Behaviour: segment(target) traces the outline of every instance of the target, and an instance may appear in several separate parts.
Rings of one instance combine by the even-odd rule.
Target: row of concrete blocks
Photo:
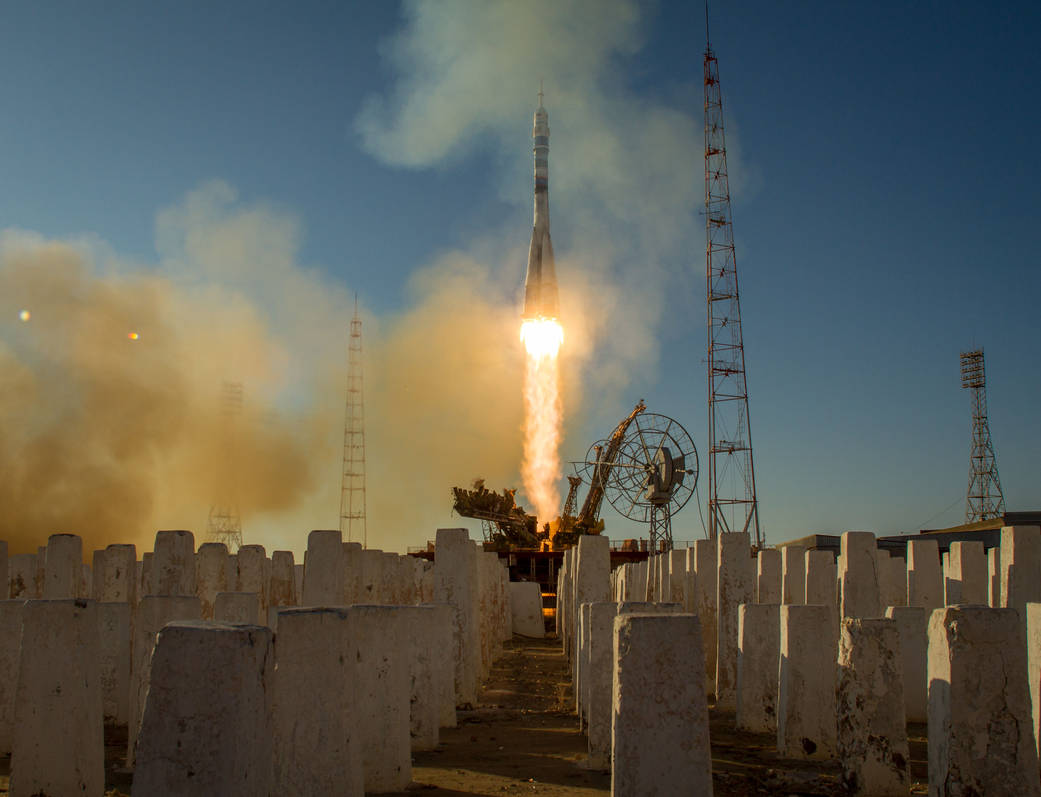
[[[204,619],[212,619],[215,596],[220,592],[256,592],[260,599],[261,617],[266,619],[268,607],[364,603],[408,604],[432,600],[433,574],[429,561],[373,549],[363,549],[360,543],[343,542],[339,530],[311,532],[304,564],[296,565],[291,551],[274,551],[269,559],[263,546],[247,544],[231,555],[223,543],[203,543],[196,552],[194,535],[187,531],[159,531],[153,549],[137,561],[133,544],[114,544],[93,553],[93,567],[82,564],[82,540],[75,534],[56,534],[35,554],[6,555],[6,543],[0,542],[0,584],[10,599],[89,597],[100,602],[137,602],[138,596],[153,594],[198,596],[202,602]]]
[[[177,619],[161,624],[141,691],[142,717],[131,738],[134,795],[177,795],[358,794],[400,791],[411,781],[411,751],[436,747],[439,728],[455,725],[453,609],[447,605],[289,608],[280,610],[277,635],[260,625]],[[0,693],[0,699],[13,703],[13,726],[10,795],[63,794],[103,795],[104,789],[104,750],[100,673],[99,604],[85,600],[0,601],[0,626],[18,625],[20,654],[13,694]],[[148,596],[141,605],[149,619],[200,614],[198,598]]]

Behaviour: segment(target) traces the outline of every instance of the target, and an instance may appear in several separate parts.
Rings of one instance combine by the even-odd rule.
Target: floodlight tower
[[[350,332],[348,348],[348,375],[346,399],[340,513],[340,530],[348,541],[354,541],[356,533],[367,549],[367,535],[365,485],[365,444],[363,388],[362,324],[358,310],[356,295],[354,315],[350,323]]]
[[[718,63],[707,39],[704,61],[706,267],[707,297],[707,360],[709,399],[708,470],[708,532],[711,539],[721,532],[747,532],[757,549],[763,546],[756,493],[737,274]]]
[[[973,404],[972,437],[966,509],[966,523],[999,517],[1005,513],[1005,505],[989,429],[985,381],[984,353],[982,349],[960,353],[962,387],[972,390]]]
[[[238,505],[234,468],[238,419],[241,413],[243,400],[243,383],[224,381],[219,400],[219,411],[222,423],[221,434],[221,446],[215,459],[219,469],[217,477],[217,500],[211,505],[208,516],[208,537],[211,541],[224,543],[230,553],[235,554],[243,543],[241,520]]]

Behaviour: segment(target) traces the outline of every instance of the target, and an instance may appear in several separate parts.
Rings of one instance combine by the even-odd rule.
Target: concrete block
[[[364,790],[360,713],[358,694],[358,647],[362,642],[351,611],[346,607],[311,607],[280,610],[275,651],[277,665],[273,682],[272,709],[273,755],[274,769],[272,795],[327,795],[340,794],[362,797]]]
[[[894,620],[897,629],[899,644],[898,648],[902,670],[902,682],[904,698],[904,712],[907,722],[923,723],[927,721],[927,695],[928,687],[927,672],[928,626],[931,610],[920,607],[903,607],[888,607],[886,617]]]
[[[361,569],[362,544],[355,542],[342,542],[342,548],[343,588],[344,592],[343,605],[351,605],[361,602],[361,582],[362,578]]]
[[[260,596],[255,592],[222,592],[217,594],[214,605],[214,612],[213,619],[220,623],[241,623],[261,625],[266,625],[267,616],[261,613]]]
[[[944,598],[943,589],[943,580],[937,540],[912,540],[907,543],[907,583],[908,605],[932,609],[942,607]]]
[[[167,623],[183,620],[199,620],[201,613],[200,601],[197,597],[179,596],[143,596],[133,614],[131,637],[131,655],[127,766],[133,768],[135,748],[146,696],[149,687],[152,655],[158,633]]]
[[[579,606],[583,603],[601,602],[610,600],[610,541],[606,536],[596,535],[581,535],[576,549],[575,592],[574,606]]]
[[[23,600],[2,600],[0,604],[0,659],[0,757],[11,753],[15,732],[15,709],[22,627],[22,614],[25,603]]]
[[[290,551],[274,551],[271,558],[271,573],[269,585],[269,606],[278,607],[297,606],[294,570],[294,554]]]
[[[740,729],[766,733],[777,732],[777,699],[780,641],[780,604],[744,604],[739,607],[739,642],[736,699],[736,726]]]
[[[406,624],[405,636],[408,647],[409,680],[410,686],[410,742],[412,751],[428,751],[436,748],[439,741],[441,698],[439,691],[442,684],[438,677],[438,659],[442,658],[444,639],[442,631],[436,624],[438,609],[432,606],[421,606],[413,605],[397,607]]]
[[[192,596],[196,595],[195,544],[193,532],[182,530],[170,530],[156,532],[151,568],[152,588],[148,594],[163,595]]]
[[[361,729],[363,771],[366,794],[403,791],[411,780],[410,700],[410,646],[407,636],[410,627],[408,610],[402,607],[356,605],[349,609],[358,622],[358,666],[359,708],[358,719]]]
[[[843,620],[839,640],[837,702],[838,714],[838,752],[843,769],[843,780],[850,794],[877,797],[906,797],[910,786],[909,752],[903,707],[902,670],[899,647],[899,635],[894,619],[848,619]]]
[[[479,659],[479,646],[477,616],[478,599],[477,592],[477,558],[466,529],[437,529],[435,551],[435,594],[437,602],[451,605],[455,609],[456,669],[455,684],[457,699],[461,705],[473,704],[476,700]]]
[[[836,752],[836,711],[835,692],[836,644],[833,615],[830,607],[815,605],[783,605],[780,611],[780,660],[778,682],[777,728],[777,745],[780,756],[795,758],[833,758]]]
[[[214,605],[218,594],[232,590],[237,579],[236,575],[232,575],[230,586],[228,575],[228,552],[225,543],[209,542],[201,545],[196,555],[196,583],[197,595],[200,601],[202,619],[208,620],[214,618]]]
[[[739,621],[739,605],[755,602],[755,576],[754,561],[751,557],[748,533],[724,533],[717,536],[718,545],[717,596],[717,646],[715,687],[717,708],[736,710],[736,693]]]
[[[152,595],[156,594],[154,587],[153,577],[152,573],[154,556],[153,552],[143,552],[141,563],[140,580],[137,586],[137,593],[139,602],[144,595]]]
[[[536,582],[509,582],[512,622],[512,633],[531,638],[545,638],[545,625],[542,612],[543,606],[541,591],[541,586]]]
[[[404,602],[401,596],[401,578],[399,561],[400,557],[396,552],[382,552],[382,565],[380,569],[379,592],[379,600],[374,602],[386,605],[402,605]],[[479,554],[484,552],[479,550]]]
[[[756,602],[764,604],[781,604],[783,595],[782,586],[782,554],[780,550],[774,549],[763,549],[758,552],[757,561],[757,591]]]
[[[49,537],[46,550],[45,577],[42,598],[52,600],[72,599],[79,597],[82,568],[82,539],[76,534],[54,534]]]
[[[663,601],[683,604],[686,599],[686,568],[687,548],[669,550],[667,557],[669,572],[668,576],[669,593],[663,596]]]
[[[361,577],[359,602],[369,605],[382,603],[381,589],[382,585],[383,551],[376,549],[364,549],[361,553]]]
[[[107,723],[125,725],[129,719],[130,666],[131,656],[131,604],[125,601],[96,603],[99,629],[99,674],[104,718]]]
[[[883,609],[889,606],[906,605],[907,585],[907,576],[903,564],[903,560],[898,557],[893,557],[886,551],[879,548],[876,552],[879,583],[880,603]]]
[[[274,667],[273,634],[264,626],[180,621],[170,623],[159,632],[152,663],[152,678],[142,719],[132,793],[133,797],[184,797],[207,794],[229,797],[253,797],[270,793],[272,743],[267,685],[272,681]]]
[[[658,794],[679,794],[709,797],[712,793],[712,770],[703,654],[700,649],[702,638],[698,617],[692,615],[662,615],[624,614],[614,619],[614,646],[612,744],[612,796],[633,797]],[[661,700],[658,695],[669,695],[668,700]]]
[[[7,600],[10,595],[9,585],[8,556],[8,546],[6,541],[0,540],[0,600]]]
[[[46,568],[47,546],[38,546],[36,556],[36,560],[37,568],[35,576],[35,594],[42,599],[45,595]]]
[[[782,557],[782,603],[793,604],[806,604],[806,551],[803,546],[793,545],[788,545],[781,549]]]
[[[589,694],[589,688],[585,671],[588,666],[591,631],[591,609],[592,603],[582,603],[579,607],[578,654],[575,659],[575,668],[573,681],[576,706],[576,712],[580,718],[580,727],[585,728],[585,708],[588,704]]]
[[[455,659],[455,611],[453,607],[443,603],[427,603],[422,606],[434,610],[428,621],[437,641],[434,648],[440,654],[433,658],[435,690],[438,697],[440,728],[456,728]]]
[[[40,598],[36,585],[37,556],[33,554],[16,554],[9,557],[8,562],[8,589],[7,593],[12,600],[22,600]]]
[[[987,550],[988,566],[988,605],[993,608],[1001,608],[1001,578],[1000,547],[993,547]]]
[[[15,734],[13,738],[9,790],[10,797],[36,797],[40,795],[83,795],[99,797],[104,793],[104,749],[101,689],[98,666],[99,650],[97,610],[94,601],[70,599],[30,601],[22,608],[22,638],[15,708]],[[68,589],[67,574],[71,551],[80,546],[78,537],[74,543],[63,539],[47,552],[61,551],[53,560],[58,576],[50,584],[51,592]],[[74,573],[78,575],[80,562],[76,559]]]
[[[95,581],[98,585],[98,593],[95,599],[102,603],[123,602],[133,604],[137,602],[136,583],[136,547],[132,544],[110,544],[102,552],[97,562],[101,572],[95,572]]]
[[[304,563],[304,574],[302,588],[302,606],[331,606],[340,605],[343,599],[342,537],[340,530],[313,530],[308,537],[307,552]]]
[[[1006,608],[1015,608],[1024,614],[1026,602],[1041,602],[1041,528],[1034,526],[1006,526],[1001,529],[1000,559],[1001,567],[1001,607]]]
[[[876,555],[877,545],[874,534],[869,532],[849,531],[841,535],[842,566],[839,573],[841,585],[841,617],[876,618],[882,616]]]
[[[268,586],[270,578],[269,565],[266,556],[265,548],[261,545],[252,544],[240,546],[237,555],[237,585],[234,590],[229,588],[228,592],[254,593],[258,594],[260,618],[267,618],[268,596]]]
[[[304,574],[305,568],[303,563],[294,565],[294,573],[296,592],[298,603],[303,603],[303,590]]]
[[[982,542],[978,541],[959,541],[951,543],[950,548],[949,568],[945,585],[945,601],[947,605],[969,604],[984,605],[988,604],[987,569],[987,561]]]
[[[970,606],[958,606],[935,610],[930,617],[928,665],[929,693],[928,723],[929,793],[932,797],[951,795],[1015,795],[1019,797],[1037,797],[1041,792],[1037,750],[1033,737],[1023,621],[1019,611]],[[1013,578],[1012,589],[1015,598],[1019,586]]]
[[[1028,603],[1026,607],[1027,647],[1028,686],[1032,712],[1033,734],[1036,748],[1041,752],[1041,603]]]

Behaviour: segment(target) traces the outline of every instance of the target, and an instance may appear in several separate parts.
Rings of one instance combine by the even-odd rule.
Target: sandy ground
[[[415,754],[412,786],[398,797],[413,797],[417,792],[441,795],[601,795],[610,793],[610,773],[585,769],[586,742],[573,711],[566,663],[556,639],[530,640],[516,638],[508,643],[473,709],[459,712],[458,728],[442,731],[442,742],[435,751]],[[734,731],[733,715],[710,708],[714,793],[716,797],[796,797],[845,795],[836,762],[809,763],[779,758],[775,752],[773,735]],[[130,794],[131,774],[122,769],[126,746],[126,729],[106,728],[106,797],[122,797]],[[910,795],[926,794],[926,745],[924,725],[909,726],[913,783]],[[0,795],[6,795],[10,757],[0,757]]]

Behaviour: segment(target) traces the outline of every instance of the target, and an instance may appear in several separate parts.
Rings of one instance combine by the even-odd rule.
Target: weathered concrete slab
[[[132,544],[110,544],[101,553],[99,560],[100,572],[95,572],[95,581],[98,585],[98,591],[95,598],[99,603],[122,602],[133,604],[137,602],[136,586],[136,547]]]
[[[437,529],[435,546],[435,594],[438,602],[451,605],[455,609],[456,669],[455,683],[456,697],[461,705],[472,704],[476,701],[476,695],[480,653],[477,621],[478,601],[477,558],[466,529]]]
[[[543,605],[540,585],[536,582],[509,582],[512,623],[512,633],[531,638],[545,638],[545,622],[543,616]]]
[[[1000,557],[1001,571],[1001,607],[1006,608],[1014,608],[1025,614],[1026,602],[1041,602],[1041,528],[1034,526],[1005,526],[1001,531]]]
[[[214,622],[171,622],[159,632],[151,667],[152,676],[142,719],[132,791],[133,797],[187,797],[201,794],[244,797],[269,794],[271,786],[271,730],[266,689],[273,677],[274,655],[271,630],[263,626],[225,624]]]
[[[429,751],[438,747],[441,706],[437,659],[440,659],[445,640],[436,623],[438,611],[434,606],[398,606],[406,624],[405,635],[408,647],[410,694],[410,742],[412,751]]]
[[[1041,603],[1028,603],[1026,608],[1028,686],[1032,712],[1033,734],[1036,748],[1041,752]]]
[[[837,606],[837,568],[834,555],[830,551],[808,550],[805,554],[806,588],[806,604]]]
[[[202,619],[214,619],[214,605],[218,594],[234,589],[234,584],[237,580],[237,576],[232,577],[230,586],[228,575],[228,551],[225,543],[207,542],[200,546],[196,555],[196,589],[200,603]]]
[[[806,551],[803,546],[787,545],[781,551],[782,557],[782,603],[791,604],[806,604],[806,576],[805,557]]]
[[[1002,604],[1001,601],[1001,572],[1000,547],[994,547],[987,550],[988,564],[988,605],[993,608],[1000,608]]]
[[[717,594],[717,646],[715,687],[717,707],[732,710],[736,708],[736,690],[737,674],[739,605],[755,602],[755,571],[747,533],[724,533],[717,536],[718,547]]]
[[[130,665],[131,657],[131,604],[125,601],[96,603],[99,628],[99,674],[102,697],[103,716],[107,723],[125,725],[129,719]]]
[[[768,733],[777,731],[777,701],[780,637],[780,604],[742,604],[739,609],[739,645],[736,702],[736,726],[740,729]]]
[[[706,677],[713,692],[715,687],[717,646],[717,614],[716,610],[717,588],[717,556],[715,540],[700,539],[695,541],[693,547],[688,550],[688,568],[694,571],[694,604],[693,611],[699,618],[701,622],[703,649],[705,653],[705,667]]]
[[[279,550],[272,553],[270,564],[271,572],[268,593],[268,607],[285,607],[298,605],[295,583],[294,566],[294,554],[290,551]]]
[[[15,705],[21,644],[23,600],[0,600],[0,756],[10,754],[15,734]]]
[[[235,589],[229,588],[228,592],[256,593],[259,600],[259,618],[266,618],[269,603],[268,594],[268,589],[270,578],[270,565],[267,559],[264,546],[255,544],[241,546],[236,554],[237,564],[237,580]]]
[[[874,534],[860,531],[846,531],[841,536],[841,564],[839,575],[841,586],[841,617],[874,618],[882,616],[876,555],[877,545]]]
[[[12,600],[26,600],[40,597],[36,587],[37,558],[36,554],[16,554],[10,556],[8,560],[9,581],[7,593]]]
[[[940,608],[943,604],[943,581],[937,540],[912,540],[907,543],[907,569],[908,605],[925,607],[929,609]]]
[[[10,797],[36,797],[40,795],[82,795],[100,797],[104,792],[104,745],[101,688],[98,667],[99,651],[97,610],[94,601],[68,599],[28,601],[22,609],[22,638],[15,708],[15,734],[13,738],[9,790]],[[51,550],[63,551],[53,560],[59,572],[64,573],[67,563],[65,556],[75,546],[67,539]],[[69,586],[64,578],[56,578],[51,584],[51,591],[63,591]]]
[[[342,536],[340,530],[314,530],[309,533],[304,568],[302,606],[332,606],[341,605],[343,598]]]
[[[339,794],[361,797],[364,792],[357,662],[360,638],[351,613],[346,607],[283,608],[279,613],[272,709],[273,754],[274,770],[272,793],[282,795],[326,795]]]
[[[763,549],[758,552],[757,561],[757,603],[775,605],[781,603],[783,595],[782,586],[782,554],[780,550],[774,549]]]
[[[945,601],[947,605],[969,604],[988,605],[987,569],[987,561],[982,541],[958,541],[951,543],[950,550],[949,568],[945,585]]]
[[[927,673],[928,651],[928,627],[931,610],[920,607],[905,607],[888,607],[886,617],[895,620],[899,642],[899,653],[902,670],[905,718],[909,722],[923,723],[927,721],[927,702],[928,684]]]
[[[45,575],[42,595],[44,599],[54,600],[73,599],[79,597],[82,568],[82,539],[76,534],[54,534],[49,537],[46,549],[44,571]]]
[[[712,793],[712,770],[703,654],[700,649],[702,638],[698,617],[691,615],[660,615],[626,614],[615,617],[614,650],[612,744],[612,796],[617,797],[638,797],[642,795],[682,794],[709,797]],[[666,702],[657,698],[660,694],[670,695]]]
[[[195,542],[193,532],[182,530],[165,530],[156,532],[151,568],[152,588],[149,594],[179,596],[194,596],[196,591]]]
[[[451,605],[439,603],[426,603],[422,605],[434,610],[429,621],[437,641],[435,649],[440,653],[432,661],[434,668],[433,675],[439,708],[439,728],[456,728],[455,661],[455,652],[457,648],[455,637],[455,610]]]
[[[781,609],[780,638],[780,656],[777,715],[777,746],[780,755],[792,758],[831,758],[835,756],[837,735],[835,693],[836,645],[833,614],[830,607],[814,605],[783,605]]]
[[[909,752],[903,708],[902,669],[899,648],[899,632],[893,619],[846,619],[842,623],[839,642],[837,699],[838,719],[838,752],[843,768],[843,780],[851,795],[878,797],[906,797],[910,786]]]
[[[361,554],[363,549],[361,543],[353,542],[342,542],[343,589],[344,593],[343,602],[345,606],[361,602],[361,566]]]
[[[929,794],[933,797],[949,795],[1015,795],[1019,797],[1037,797],[1041,792],[1037,750],[1031,730],[1032,722],[1022,615],[1018,610],[965,606],[934,610],[929,622],[929,733]],[[1013,603],[1019,593],[1018,573],[1012,583]]]
[[[240,623],[260,625],[266,625],[267,616],[261,614],[260,596],[255,592],[222,592],[217,594],[214,605],[214,620],[220,623]]]

